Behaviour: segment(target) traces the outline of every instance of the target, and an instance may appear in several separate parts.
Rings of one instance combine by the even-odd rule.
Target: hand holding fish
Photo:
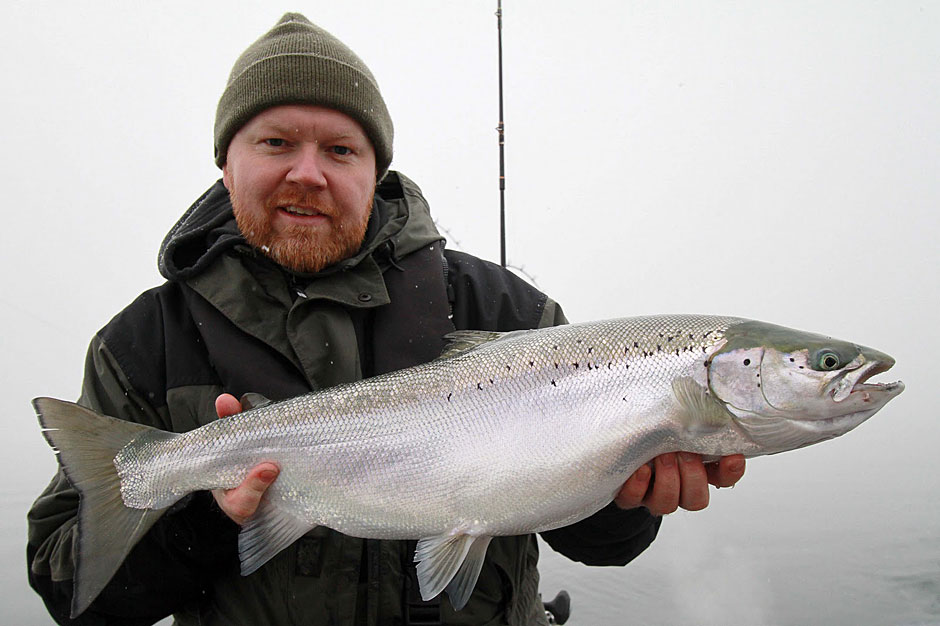
[[[218,505],[227,516],[241,526],[254,514],[258,507],[264,493],[277,477],[280,470],[274,463],[262,463],[252,468],[243,482],[237,487],[230,489],[214,489],[212,493]],[[230,394],[222,394],[216,399],[215,406],[219,418],[223,418],[239,413],[243,410],[240,401]]]
[[[656,457],[652,463],[655,470],[656,479],[652,481],[653,471],[648,463],[640,466],[626,482],[615,499],[616,504],[624,510],[644,506],[654,515],[665,515],[676,511],[679,507],[692,511],[704,509],[709,503],[709,483],[718,487],[731,487],[743,476],[745,469],[745,459],[740,454],[723,457],[717,462],[704,464],[699,455],[692,453],[668,453]]]

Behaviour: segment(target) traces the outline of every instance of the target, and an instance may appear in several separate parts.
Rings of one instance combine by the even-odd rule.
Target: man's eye
[[[285,140],[278,138],[269,138],[265,140],[266,144],[272,147],[283,147],[285,144]]]
[[[334,153],[341,156],[345,156],[351,154],[352,154],[352,150],[348,147],[344,146],[333,146],[331,149]]]

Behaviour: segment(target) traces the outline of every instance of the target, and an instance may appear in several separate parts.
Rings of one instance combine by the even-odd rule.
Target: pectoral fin
[[[417,572],[421,595],[424,600],[430,600],[446,589],[452,605],[456,611],[465,606],[475,586],[481,570],[487,548],[492,538],[488,536],[474,536],[462,533],[428,538],[419,540],[414,559],[418,563]]]
[[[721,402],[716,399],[707,389],[690,377],[681,377],[673,381],[673,389],[676,399],[683,409],[680,413],[680,419],[686,432],[692,435],[699,435],[711,433],[726,427],[732,422],[732,416]]]

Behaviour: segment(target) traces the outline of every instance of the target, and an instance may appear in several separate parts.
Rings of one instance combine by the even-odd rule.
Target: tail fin
[[[131,509],[124,505],[120,491],[121,481],[114,463],[115,456],[129,442],[144,433],[150,433],[152,438],[169,438],[175,435],[146,426],[102,415],[76,404],[50,398],[38,398],[33,401],[45,438],[56,451],[61,466],[70,483],[80,494],[78,513],[76,565],[71,614],[73,618],[85,610],[111,579],[132,548],[167,509]]]

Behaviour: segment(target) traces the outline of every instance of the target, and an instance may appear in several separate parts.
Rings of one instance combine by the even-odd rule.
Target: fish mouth
[[[885,396],[889,398],[900,393],[904,388],[903,382],[898,381],[883,383],[867,382],[873,377],[890,369],[894,364],[894,360],[889,358],[888,360],[874,360],[856,369],[845,371],[829,384],[829,396],[837,403],[853,397],[864,403],[869,403],[880,397]]]

